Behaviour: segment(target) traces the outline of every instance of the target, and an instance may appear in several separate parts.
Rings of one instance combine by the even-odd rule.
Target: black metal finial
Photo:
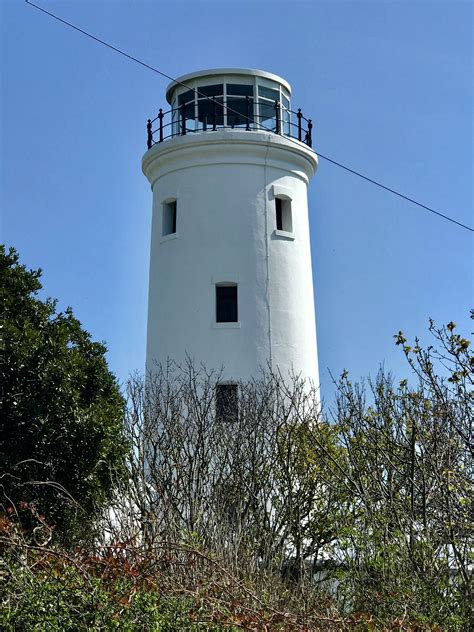
[[[302,125],[301,121],[303,114],[302,116],[301,108],[299,108],[297,112],[298,128],[298,140],[301,141],[302,139]]]
[[[313,126],[312,121],[310,118],[308,121],[307,141],[307,144],[311,149],[312,145],[312,128]]]
[[[159,110],[158,118],[159,120],[159,141],[160,143],[163,142],[163,119],[164,115],[161,107]]]
[[[153,142],[152,128],[152,124],[150,119],[148,119],[147,126],[147,147],[149,150],[152,146]]]
[[[276,100],[274,106],[276,118],[276,133],[279,134],[281,133],[280,114],[280,104],[278,100]]]
[[[181,131],[182,135],[186,135],[186,105],[184,104],[182,104],[181,109],[181,127],[182,127]]]

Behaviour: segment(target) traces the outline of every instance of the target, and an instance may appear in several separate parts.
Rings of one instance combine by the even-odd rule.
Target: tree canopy
[[[105,504],[112,494],[114,478],[123,476],[123,459],[127,449],[122,428],[124,404],[116,379],[107,367],[104,344],[93,341],[69,308],[62,313],[56,311],[57,302],[52,299],[40,300],[38,293],[41,288],[41,270],[29,270],[19,263],[19,254],[12,248],[7,252],[4,246],[0,246],[0,325],[1,329],[0,394],[0,459],[2,472],[3,504],[17,507],[22,503],[29,503],[39,513],[45,514],[58,533],[67,539],[81,527],[87,528],[91,523],[97,509]]]

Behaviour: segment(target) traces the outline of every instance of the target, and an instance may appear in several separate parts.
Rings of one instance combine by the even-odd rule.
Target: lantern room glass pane
[[[276,122],[275,101],[280,101],[280,94],[278,90],[259,85],[258,88],[259,101],[258,122],[261,128],[265,128],[271,131],[276,131]]]
[[[282,115],[282,129],[283,133],[287,135],[291,135],[291,128],[290,124],[291,120],[290,105],[289,99],[282,93],[282,109],[281,107]]]
[[[188,90],[178,96],[178,106],[179,106],[185,103],[189,103],[190,101],[194,101],[194,90]]]
[[[248,107],[247,105],[245,97],[227,97],[227,125],[232,127],[247,126],[247,117],[249,120],[249,124],[253,124],[253,99],[249,100]]]
[[[196,129],[195,118],[195,107],[194,101],[185,105],[184,110],[185,121],[186,127],[186,131],[193,131]],[[178,112],[179,120],[179,133],[182,134],[182,112],[181,107]]]
[[[259,113],[258,120],[259,126],[264,127],[272,131],[276,131],[276,115],[275,111],[274,102],[271,102],[264,100],[259,99]]]
[[[180,134],[179,125],[179,111],[176,100],[173,104],[172,115],[172,135],[178,135]],[[167,134],[166,129],[165,127],[165,134]]]
[[[186,131],[195,131],[195,97],[194,90],[189,90],[179,95],[178,96],[178,124],[179,122],[178,134],[182,134],[182,111],[181,107],[184,105],[185,112],[184,113],[186,125]]]
[[[203,86],[198,86],[197,90],[197,94],[198,98],[202,98],[204,96],[210,97],[217,96],[223,96],[223,84],[213,84],[215,85]]]
[[[254,92],[253,91],[253,85],[237,84],[227,84],[227,95],[233,95],[246,96],[253,97]]]
[[[274,89],[268,88],[264,86],[259,85],[258,88],[258,92],[259,96],[273,101],[278,101],[280,100],[280,96],[279,91]]]
[[[223,111],[223,97],[216,98],[216,105],[214,106],[213,101],[206,99],[198,99],[198,120],[202,125],[203,127],[212,128],[214,120],[214,107],[215,107],[216,121],[216,126],[223,126],[224,122]]]

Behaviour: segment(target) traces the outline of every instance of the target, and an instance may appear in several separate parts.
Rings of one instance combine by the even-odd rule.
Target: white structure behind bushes
[[[223,381],[247,380],[269,366],[285,375],[293,371],[318,382],[316,336],[307,198],[307,186],[317,167],[317,158],[311,147],[311,122],[291,110],[289,85],[281,78],[263,71],[235,69],[221,69],[191,73],[168,86],[167,97],[171,110],[158,116],[148,127],[148,150],[144,156],[142,168],[151,185],[153,202],[147,345],[147,369],[171,359],[181,363],[188,355],[195,363],[223,370]]]

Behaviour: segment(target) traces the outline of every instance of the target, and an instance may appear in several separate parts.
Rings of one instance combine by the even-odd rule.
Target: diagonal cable
[[[134,62],[148,69],[177,84],[190,89],[188,85],[122,50],[53,13],[34,3],[29,0],[25,0],[26,3],[54,19],[112,50]],[[317,152],[317,155],[323,159],[375,185],[415,205],[471,232],[474,232],[474,228],[460,222],[451,217],[413,199],[337,161]],[[225,106],[226,111],[234,113],[246,120],[251,121],[251,119],[242,113]],[[214,103],[211,97],[196,90],[197,95],[207,99]],[[272,132],[273,131],[260,123],[256,124],[263,130]],[[290,141],[300,146],[298,141],[288,136],[284,136]]]

